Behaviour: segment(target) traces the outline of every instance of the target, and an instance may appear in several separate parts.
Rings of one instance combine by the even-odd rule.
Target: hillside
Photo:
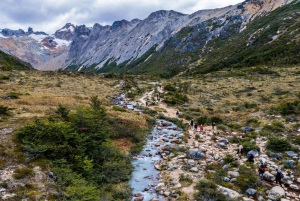
[[[155,75],[159,75],[166,78],[171,77],[182,71],[187,71],[187,74],[201,73],[205,73],[224,68],[239,67],[248,67],[260,65],[275,66],[287,66],[299,64],[299,33],[298,29],[299,25],[299,15],[300,2],[296,1],[283,7],[279,8],[265,16],[256,19],[251,22],[239,33],[239,28],[242,22],[241,18],[232,19],[232,23],[223,29],[217,20],[208,20],[198,25],[185,28],[165,43],[163,50],[155,52],[149,52],[143,56],[145,62],[128,64],[125,68],[130,73],[145,73]],[[208,25],[213,26],[213,29],[219,31],[220,35],[207,42],[207,38],[211,37],[211,32],[206,29]]]
[[[31,65],[30,64],[20,60],[20,59],[17,58],[7,54],[0,50],[0,70],[6,71],[15,70],[20,70],[33,69]]]

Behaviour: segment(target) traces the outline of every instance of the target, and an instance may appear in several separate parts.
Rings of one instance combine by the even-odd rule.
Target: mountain
[[[33,68],[30,64],[19,59],[13,56],[9,55],[4,52],[0,50],[0,71],[18,70],[26,70],[33,69]]]
[[[84,25],[76,26],[68,23],[61,29],[57,31],[53,35],[49,35],[42,32],[33,32],[32,28],[26,32],[19,30],[15,31],[4,29],[0,31],[0,49],[32,64],[35,68],[43,70],[53,70],[61,68],[72,70],[104,72],[115,72],[146,73],[160,74],[165,77],[173,76],[179,72],[187,69],[191,63],[195,66],[205,56],[219,49],[213,46],[222,42],[226,43],[230,38],[239,33],[243,33],[250,29],[250,24],[262,18],[267,17],[278,8],[289,4],[298,5],[300,1],[284,0],[247,0],[239,4],[218,9],[204,10],[198,11],[190,15],[183,14],[175,11],[167,11],[163,10],[152,13],[144,20],[135,19],[130,21],[123,20],[114,22],[111,26],[103,26],[97,23],[92,27],[87,27]]]

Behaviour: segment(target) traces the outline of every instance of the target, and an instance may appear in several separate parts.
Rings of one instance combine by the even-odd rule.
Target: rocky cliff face
[[[182,39],[178,34],[181,30],[187,27],[192,27],[194,31],[185,38],[185,45],[180,45],[183,40],[178,40],[175,46],[179,51],[186,51],[194,49],[207,44],[212,38],[219,37],[224,37],[243,30],[251,20],[264,15],[283,5],[290,3],[292,0],[247,0],[240,4],[218,9],[206,10],[202,10],[189,15],[184,14],[173,11],[158,11],[153,13],[144,20],[135,19],[131,21],[122,20],[114,22],[111,26],[102,26],[97,23],[91,28],[84,25],[76,26],[68,23],[61,29],[56,31],[54,35],[48,35],[42,32],[34,32],[30,27],[26,33],[22,30],[15,31],[6,29],[0,30],[0,49],[19,58],[32,64],[35,68],[43,70],[52,70],[60,68],[66,68],[79,70],[83,70],[89,68],[99,69],[111,63],[120,64],[133,62],[142,56],[151,48],[155,46],[157,51],[163,48],[166,43],[173,37],[180,37],[177,39]],[[205,48],[204,51],[210,51]]]

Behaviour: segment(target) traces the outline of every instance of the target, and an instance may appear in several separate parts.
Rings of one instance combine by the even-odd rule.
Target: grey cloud
[[[0,28],[5,28],[16,29],[21,28],[26,30],[30,26],[34,28],[34,30],[45,31],[49,33],[53,33],[64,25],[69,22],[78,25],[84,24],[90,26],[96,23],[104,25],[110,25],[115,21],[124,19],[129,21],[136,18],[143,20],[153,12],[160,10],[173,10],[187,14],[189,14],[208,7],[211,5],[220,7],[238,3],[243,0],[222,0],[222,4],[217,0],[153,0],[149,1],[143,0],[116,0],[112,1],[94,0],[0,0]]]

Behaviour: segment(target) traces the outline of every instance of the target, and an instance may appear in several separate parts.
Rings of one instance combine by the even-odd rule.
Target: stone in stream
[[[279,186],[276,186],[274,187],[269,191],[268,198],[272,200],[273,201],[278,201],[285,196],[285,192],[283,188]]]
[[[164,183],[160,183],[156,185],[158,186],[155,187],[156,192],[161,191],[165,189],[165,184]]]

